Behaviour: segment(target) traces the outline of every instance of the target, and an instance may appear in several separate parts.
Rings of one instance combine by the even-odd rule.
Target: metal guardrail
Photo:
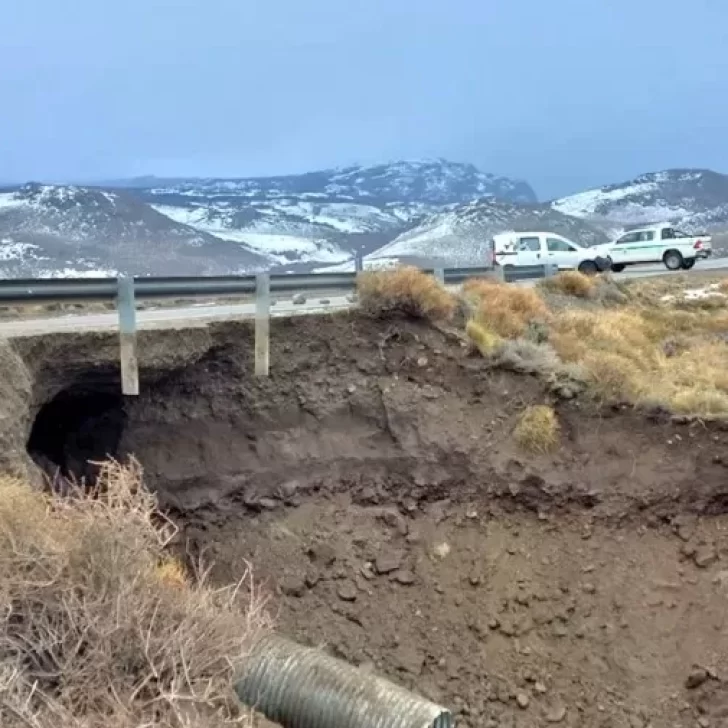
[[[24,279],[0,280],[0,304],[14,304],[72,301],[115,301],[118,295],[118,280],[114,278],[71,278],[67,279]],[[197,277],[134,277],[135,298],[141,299],[186,298],[254,294],[259,276]],[[271,293],[301,292],[319,290],[350,292],[355,289],[358,272],[274,275],[268,276]],[[501,269],[497,275],[492,267],[466,267],[446,269],[424,269],[425,273],[434,275],[447,284],[458,284],[469,278],[495,274],[508,282],[541,278],[554,273],[550,266],[537,265]]]
[[[125,277],[102,279],[20,279],[0,281],[0,304],[20,304],[74,301],[115,301],[119,318],[121,381],[123,395],[135,395],[139,394],[139,381],[137,347],[136,299],[208,297],[255,294],[255,375],[267,376],[269,372],[269,353],[271,293],[281,292],[330,291],[353,292],[356,288],[356,279],[360,272],[338,273],[275,275],[264,273],[252,276],[206,277]],[[553,265],[497,268],[479,267],[423,270],[444,284],[459,284],[469,278],[490,275],[507,282],[540,278],[556,274],[557,270]]]

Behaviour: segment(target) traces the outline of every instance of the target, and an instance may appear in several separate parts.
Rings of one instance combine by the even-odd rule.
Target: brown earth
[[[25,448],[48,470],[58,464],[72,473],[94,474],[85,460],[134,453],[145,467],[148,481],[183,528],[178,547],[215,563],[215,579],[234,579],[247,559],[275,596],[280,629],[303,641],[326,645],[333,653],[374,668],[459,711],[459,725],[685,728],[728,725],[728,432],[722,423],[689,422],[660,412],[642,413],[623,407],[600,411],[577,401],[560,401],[535,377],[490,368],[453,334],[406,322],[375,322],[349,315],[272,321],[271,378],[252,377],[252,332],[245,323],[141,335],[142,395],[124,402],[119,396],[115,336],[88,335],[29,338],[0,349],[0,465],[20,473],[38,473]],[[511,433],[522,409],[532,404],[553,403],[561,424],[561,447],[552,455],[529,456],[516,448]]]

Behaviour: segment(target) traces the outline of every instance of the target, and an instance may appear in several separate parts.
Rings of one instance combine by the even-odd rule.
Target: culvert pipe
[[[268,635],[257,642],[246,659],[245,666],[236,679],[235,690],[241,702],[265,715],[268,719],[286,728],[453,728],[454,720],[450,711],[382,678],[348,664],[317,649],[303,646],[278,635]]]

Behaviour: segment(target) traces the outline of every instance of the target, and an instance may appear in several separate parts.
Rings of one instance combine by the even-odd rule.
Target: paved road
[[[217,305],[213,303],[205,304],[201,303],[192,306],[138,311],[137,320],[139,329],[203,326],[212,321],[251,317],[255,312],[255,303]],[[73,314],[48,318],[28,319],[0,322],[0,336],[9,337],[47,333],[95,330],[115,330],[119,324],[116,313],[99,314]],[[348,308],[351,304],[346,295],[327,295],[325,299],[319,294],[309,294],[305,304],[293,304],[292,299],[279,299],[272,308],[272,316],[297,315],[331,312]],[[628,279],[669,274],[662,265],[650,265],[632,269],[614,277],[621,279]],[[728,258],[700,261],[691,272],[696,274],[728,269]],[[536,281],[528,281],[523,285],[535,285]]]

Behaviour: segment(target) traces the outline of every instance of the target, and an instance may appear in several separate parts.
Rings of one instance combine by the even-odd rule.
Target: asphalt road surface
[[[141,310],[137,312],[137,325],[139,329],[160,328],[188,328],[194,326],[203,326],[212,321],[253,317],[255,313],[255,303],[227,304],[201,303],[190,306],[152,310]],[[92,330],[114,330],[119,326],[117,313],[71,314],[63,316],[5,321],[0,323],[0,336],[11,337],[59,332],[76,332]],[[307,293],[307,301],[302,304],[294,304],[291,299],[279,299],[271,309],[272,316],[318,314],[346,309],[352,305],[347,295],[327,295]],[[670,274],[662,265],[639,266],[615,276],[618,280]],[[699,262],[688,274],[697,274],[728,269],[728,257]],[[535,285],[536,281],[527,281],[521,285]]]

